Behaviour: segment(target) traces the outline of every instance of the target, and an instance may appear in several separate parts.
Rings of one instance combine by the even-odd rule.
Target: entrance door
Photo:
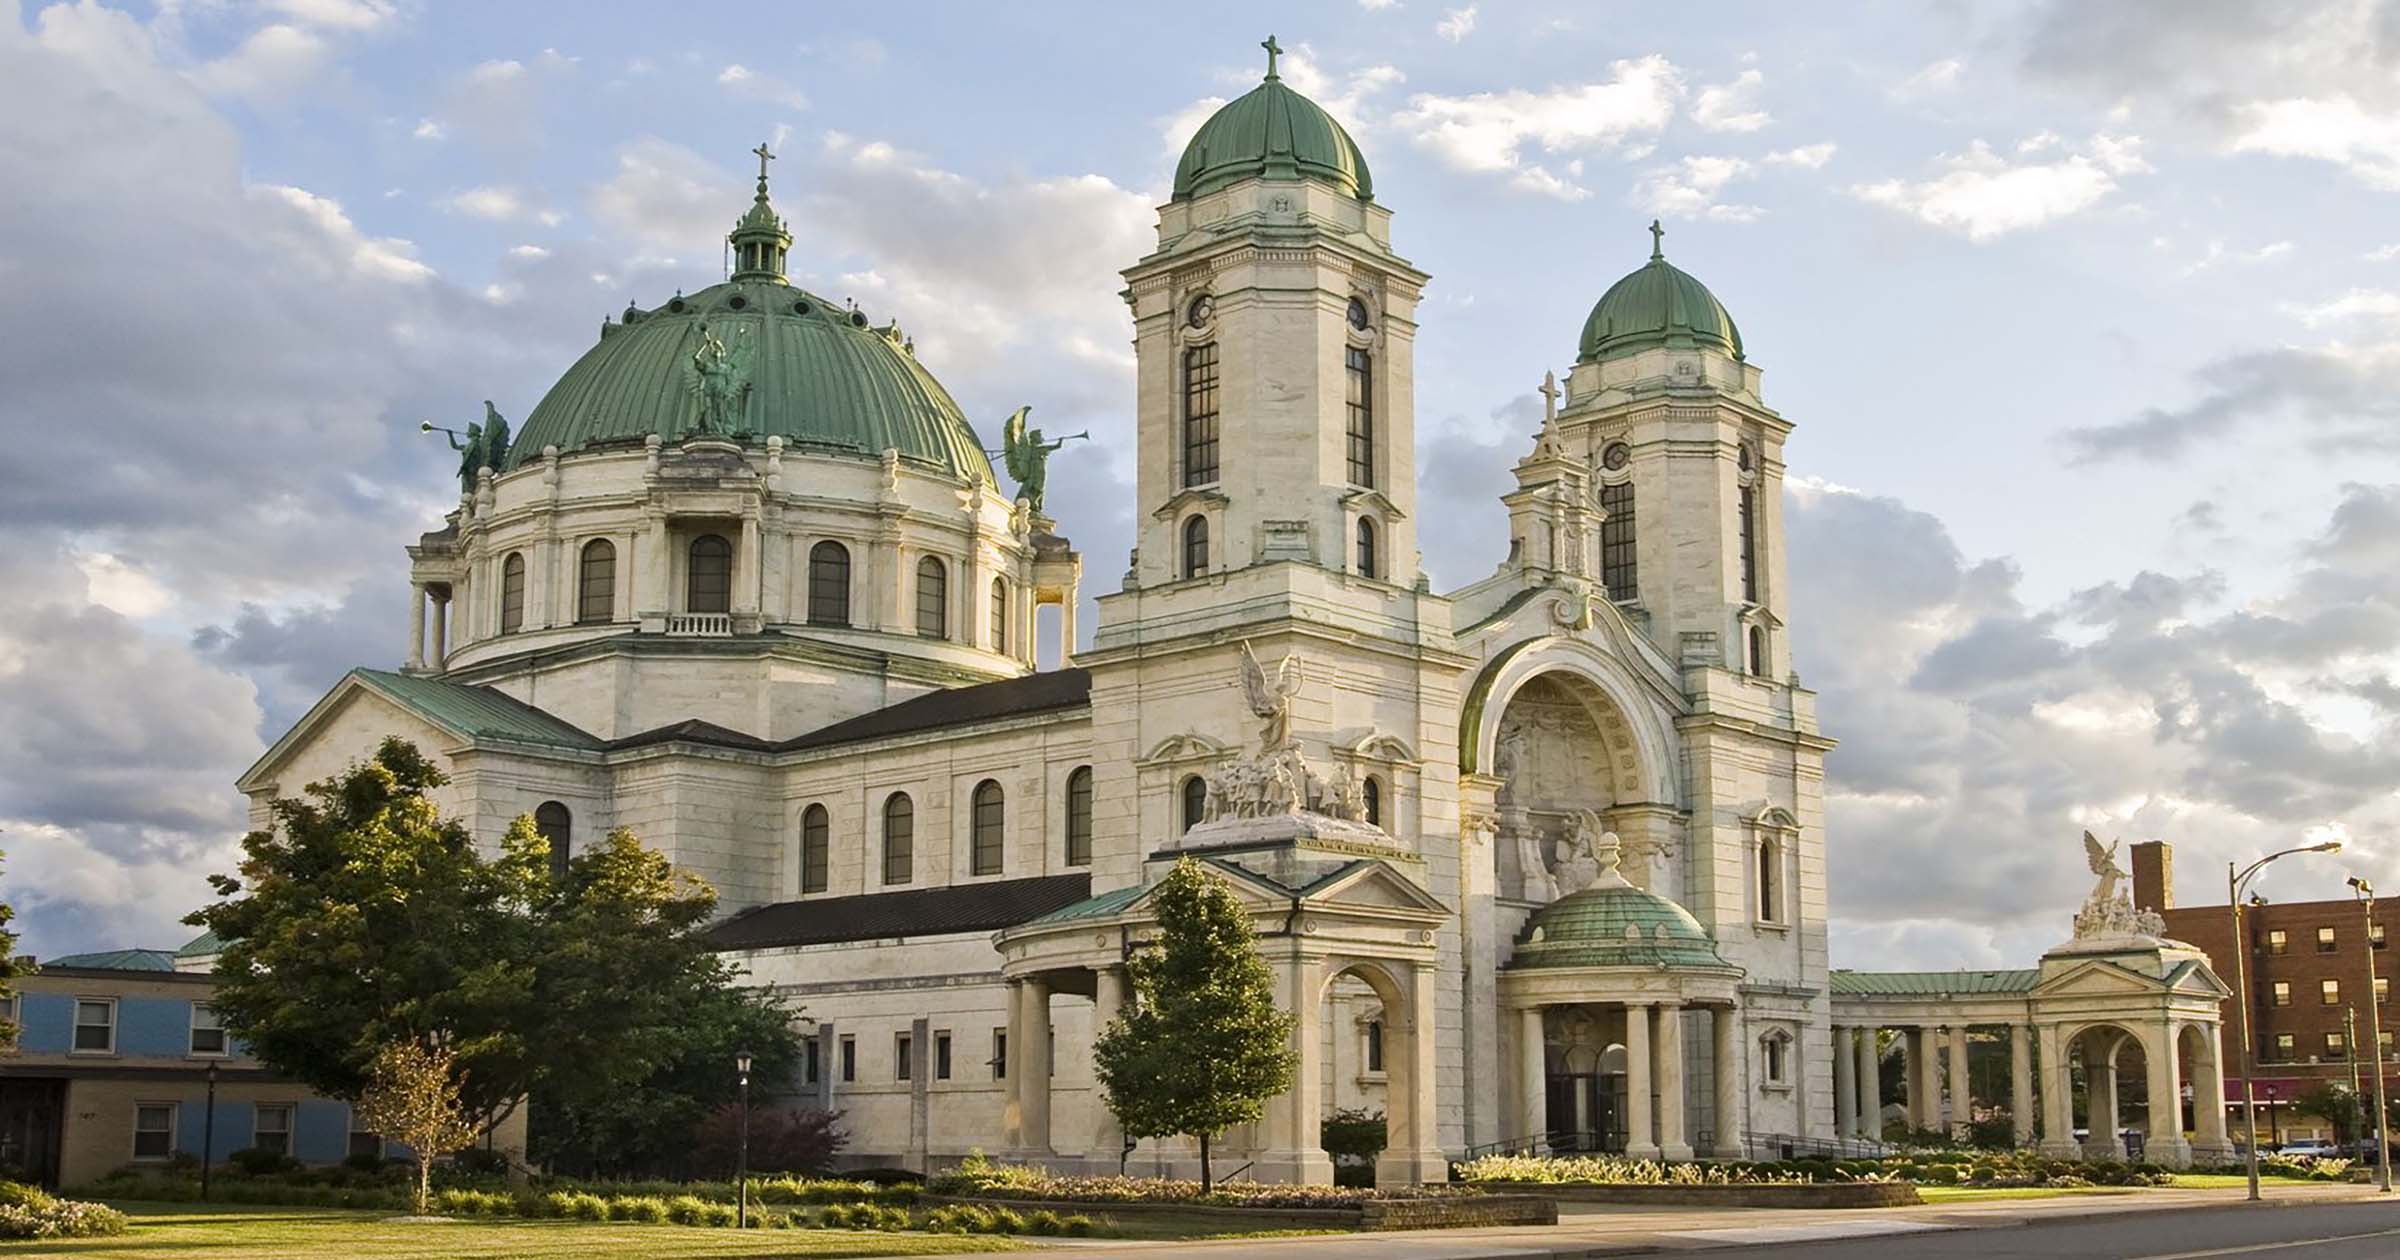
[[[64,1107],[65,1082],[61,1080],[19,1080],[0,1080],[0,1177],[53,1189],[57,1188]]]
[[[1547,1078],[1546,1105],[1547,1129],[1552,1149],[1577,1152],[1622,1151],[1624,1144],[1622,1113],[1625,1080],[1621,1073],[1553,1073]]]

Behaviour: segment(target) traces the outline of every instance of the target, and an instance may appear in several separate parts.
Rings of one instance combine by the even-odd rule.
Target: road
[[[1685,1234],[1670,1247],[1733,1245],[1729,1255],[1771,1256],[1778,1260],[2219,1260],[2395,1260],[2400,1257],[2400,1202],[2354,1202],[2254,1208],[2231,1206],[2041,1222],[1996,1228],[1970,1228],[1804,1242],[1808,1226],[1789,1227],[1783,1238],[1741,1236],[1769,1234],[1776,1226]]]

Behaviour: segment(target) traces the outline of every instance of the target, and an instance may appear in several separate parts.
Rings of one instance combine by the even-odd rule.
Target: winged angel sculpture
[[[1298,694],[1302,681],[1297,658],[1288,654],[1280,660],[1272,676],[1262,667],[1246,640],[1242,644],[1242,678],[1245,696],[1253,713],[1263,721],[1261,732],[1261,754],[1272,754],[1296,745],[1290,735],[1290,711],[1292,698]]]
[[[730,347],[705,323],[699,326],[700,343],[686,362],[686,388],[699,404],[694,429],[697,433],[723,435],[733,432],[751,387],[752,341],[747,337],[737,337]]]
[[[2081,834],[2088,865],[2097,882],[2075,917],[2075,937],[2138,935],[2157,936],[2164,932],[2163,917],[2156,912],[2137,909],[2122,885],[2129,875],[2115,860],[2121,840],[2104,846],[2087,830]]]
[[[1063,437],[1055,441],[1046,441],[1042,430],[1029,424],[1030,406],[1019,408],[1004,421],[1002,455],[1008,472],[1018,485],[1020,498],[1026,501],[1033,512],[1038,513],[1042,510],[1046,489],[1046,470],[1049,457],[1069,441],[1089,438],[1088,431]]]

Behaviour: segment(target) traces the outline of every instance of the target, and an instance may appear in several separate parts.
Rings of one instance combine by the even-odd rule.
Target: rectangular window
[[[2395,1052],[2395,1033],[2391,1030],[2380,1030],[2377,1035],[2380,1051],[2385,1057],[2388,1064]]]
[[[114,999],[78,999],[75,1005],[75,1019],[71,1046],[74,1053],[95,1054],[113,1054],[115,1050],[115,1031],[116,1003]]]
[[[140,1103],[136,1106],[132,1158],[138,1161],[165,1161],[172,1157],[173,1152],[177,1106],[171,1103]]]
[[[855,1036],[847,1036],[840,1037],[840,1058],[841,1080],[846,1083],[855,1082],[857,1078],[857,1058]]]
[[[1606,515],[1602,525],[1602,577],[1607,597],[1618,602],[1638,599],[1638,566],[1636,556],[1636,498],[1633,483],[1629,481],[1603,485],[1600,492],[1600,505]]]
[[[2369,924],[2369,940],[2371,949],[2380,950],[2385,948],[2386,939],[2384,923],[2379,922]]]
[[[290,1151],[292,1109],[290,1105],[262,1105],[255,1109],[254,1133],[251,1145],[254,1149],[288,1155]]]
[[[1008,1056],[1008,1042],[1007,1033],[1004,1028],[994,1028],[992,1035],[992,1051],[991,1064],[993,1071],[993,1080],[1003,1080],[1007,1078]]]
[[[2327,954],[2336,952],[2338,947],[2335,928],[2328,926],[2321,926],[2316,929],[2316,949],[2318,953]]]
[[[895,1041],[895,1080],[906,1081],[911,1079],[912,1069],[911,1057],[912,1041],[911,1034],[896,1034]]]
[[[1375,487],[1374,420],[1370,356],[1365,349],[1350,347],[1346,351],[1347,403],[1347,452],[1348,480],[1352,485],[1367,488]]]
[[[1745,602],[1757,603],[1757,561],[1755,543],[1756,496],[1754,487],[1746,485],[1740,489],[1739,508],[1739,532],[1742,596]]]
[[[1370,1020],[1366,1027],[1365,1063],[1367,1072],[1379,1073],[1384,1071],[1384,1026],[1380,1020]]]
[[[2267,934],[2267,952],[2271,955],[2285,955],[2288,951],[2288,935],[2283,929],[2270,929]]]
[[[383,1153],[383,1140],[379,1134],[358,1128],[356,1113],[352,1112],[346,1143],[346,1157],[352,1158],[381,1157]]]
[[[1190,487],[1207,485],[1219,479],[1218,394],[1218,346],[1213,342],[1187,348],[1183,361],[1183,486]]]
[[[2289,982],[2283,981],[2274,981],[2271,988],[2272,996],[2272,1005],[2279,1007],[2287,1007],[2291,1005],[2291,987]]]
[[[2324,1059],[2343,1062],[2348,1056],[2346,1034],[2338,1031],[2324,1033]]]
[[[2274,1035],[2270,1048],[2270,1053],[2274,1062],[2289,1062],[2295,1057],[2296,1034],[2288,1033],[2279,1033]]]
[[[0,1035],[4,1035],[5,1028],[14,1028],[19,1019],[19,1005],[17,997],[12,994],[0,994]]]
[[[802,1083],[812,1085],[819,1083],[822,1069],[820,1044],[817,1038],[811,1037],[803,1043],[803,1060]]]
[[[2378,975],[2373,979],[2372,986],[2374,1001],[2379,1007],[2388,1004],[2389,996],[2390,977]]]
[[[189,1037],[189,1054],[196,1056],[223,1056],[227,1054],[227,1039],[219,1018],[213,1008],[205,1004],[195,1003],[191,1009],[191,1025]]]
[[[949,1032],[943,1031],[935,1034],[934,1051],[934,1075],[936,1080],[949,1080],[952,1074],[952,1039]]]
[[[2321,1005],[2335,1006],[2340,1004],[2340,983],[2338,979],[2332,978],[2327,978],[2320,981],[2320,991]]]

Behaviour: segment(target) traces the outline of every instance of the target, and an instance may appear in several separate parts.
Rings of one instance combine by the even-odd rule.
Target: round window
[[[1200,294],[1193,299],[1187,309],[1187,325],[1196,328],[1205,326],[1213,316],[1213,300],[1210,295]]]
[[[1351,328],[1362,331],[1368,330],[1370,323],[1370,316],[1366,303],[1355,297],[1349,301],[1347,309],[1347,319]]]
[[[1630,448],[1625,442],[1616,442],[1608,445],[1603,452],[1602,461],[1604,468],[1614,471],[1623,469],[1630,463]]]

